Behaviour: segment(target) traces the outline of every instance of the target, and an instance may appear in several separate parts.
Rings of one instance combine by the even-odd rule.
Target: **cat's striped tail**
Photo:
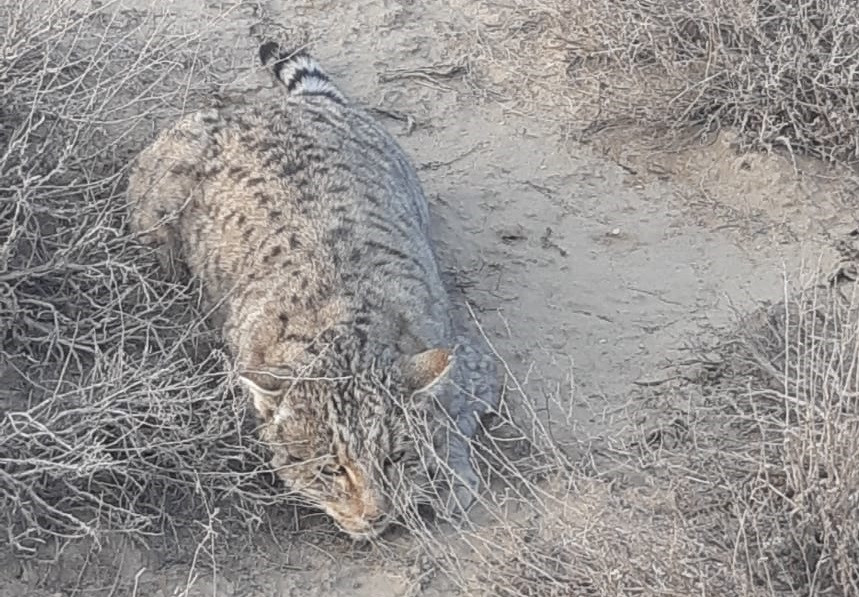
[[[344,103],[345,99],[341,92],[331,82],[329,78],[316,61],[309,54],[302,50],[296,51],[284,51],[277,42],[269,41],[262,44],[259,49],[259,54],[261,62],[268,67],[276,80],[284,86],[290,95],[313,95],[324,96],[338,103]]]

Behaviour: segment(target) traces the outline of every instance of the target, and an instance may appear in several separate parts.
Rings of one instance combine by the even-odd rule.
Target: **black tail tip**
[[[259,56],[263,65],[266,65],[270,62],[281,57],[280,45],[273,41],[269,41],[262,44],[259,49]]]

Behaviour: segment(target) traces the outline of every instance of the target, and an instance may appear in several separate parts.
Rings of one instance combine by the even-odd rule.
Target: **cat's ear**
[[[241,374],[239,379],[244,387],[248,390],[252,397],[254,405],[261,418],[265,421],[272,419],[279,405],[282,396],[283,380],[268,372],[258,371],[260,372],[245,372]]]
[[[400,364],[400,371],[408,391],[412,394],[429,390],[435,385],[445,379],[449,373],[454,359],[452,350],[441,348],[433,348],[403,359]]]

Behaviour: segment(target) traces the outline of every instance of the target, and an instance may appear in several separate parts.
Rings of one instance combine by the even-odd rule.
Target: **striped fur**
[[[275,44],[263,44],[259,56],[286,91],[275,103],[193,113],[165,131],[140,154],[130,177],[128,193],[132,229],[157,246],[165,264],[179,263],[202,280],[207,298],[261,418],[261,436],[272,449],[274,467],[285,482],[308,501],[326,510],[344,530],[356,537],[376,536],[401,510],[431,490],[429,479],[437,468],[452,470],[454,495],[462,507],[470,500],[477,478],[470,463],[468,440],[475,432],[477,416],[498,400],[493,362],[453,329],[450,304],[429,238],[427,203],[414,169],[398,144],[369,114],[350,103],[309,55],[285,53]],[[420,437],[427,429],[434,431],[430,439]]]
[[[328,77],[314,59],[303,51],[285,52],[274,42],[267,42],[260,47],[260,59],[263,64],[268,66],[276,81],[284,85],[289,93],[293,95],[323,95],[339,103],[345,103],[345,98],[341,93],[330,81]]]

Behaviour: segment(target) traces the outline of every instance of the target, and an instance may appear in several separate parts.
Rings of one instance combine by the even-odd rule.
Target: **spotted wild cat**
[[[182,118],[141,153],[130,176],[128,196],[132,229],[157,246],[165,264],[179,263],[198,277],[261,420],[260,436],[271,449],[273,467],[292,490],[329,513],[342,529],[356,537],[374,537],[409,504],[432,495],[433,476],[446,468],[452,494],[461,508],[469,504],[478,483],[468,447],[480,415],[498,403],[496,372],[492,359],[454,329],[449,298],[443,286],[429,235],[427,202],[414,169],[397,142],[365,111],[348,100],[308,54],[285,52],[270,41],[260,47],[260,57],[284,90],[280,98],[271,102],[199,112]],[[432,430],[432,442],[421,441],[420,430]]]

